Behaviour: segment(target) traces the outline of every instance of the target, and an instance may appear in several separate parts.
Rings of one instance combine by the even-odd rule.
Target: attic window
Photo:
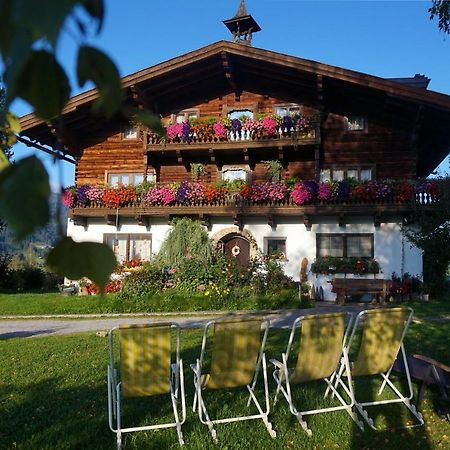
[[[137,130],[133,125],[129,125],[123,128],[123,139],[137,139],[138,135]]]
[[[357,115],[350,115],[345,117],[345,118],[347,122],[347,127],[348,131],[365,131],[367,128],[367,119],[365,116]]]
[[[179,123],[188,122],[191,120],[199,118],[199,111],[195,109],[188,109],[190,110],[185,110],[181,111],[175,115],[174,116],[173,122],[175,123]]]
[[[274,105],[273,110],[274,114],[282,117],[289,116],[291,117],[301,115],[303,110],[303,106],[298,104],[291,103],[289,104],[284,104]]]

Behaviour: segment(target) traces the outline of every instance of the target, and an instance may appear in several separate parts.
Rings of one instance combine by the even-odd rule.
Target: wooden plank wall
[[[368,131],[346,131],[346,123],[343,115],[328,113],[322,127],[322,166],[347,167],[373,166],[377,178],[415,178],[417,153],[412,144],[410,122],[398,123],[386,118],[369,116]],[[76,184],[105,184],[107,172],[145,172],[145,166],[142,142],[138,139],[123,139],[118,125],[114,130],[105,130],[103,134],[85,142],[82,154],[78,161],[76,172]],[[255,108],[257,113],[272,113],[274,105],[284,103],[283,100],[243,91],[238,101],[233,93],[201,104],[193,105],[190,109],[199,109],[201,118],[226,116],[227,112],[233,109]],[[313,179],[315,174],[315,163],[313,154],[302,150],[298,152],[290,152],[285,161],[284,178],[296,177],[304,179]],[[164,182],[191,180],[191,175],[183,165],[177,165],[173,160],[167,165],[160,165],[159,181]],[[252,176],[253,181],[266,179],[266,165],[257,163]],[[204,180],[214,182],[219,178],[216,165],[206,163],[207,174]],[[304,114],[315,114],[315,110],[304,105]],[[170,123],[171,115],[162,119],[166,123]],[[245,163],[237,160],[232,163]]]

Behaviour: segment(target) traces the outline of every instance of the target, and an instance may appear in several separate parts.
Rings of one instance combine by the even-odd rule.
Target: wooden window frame
[[[264,255],[268,255],[269,248],[269,244],[268,246],[270,240],[280,241],[284,241],[285,247],[284,257],[283,261],[288,261],[287,252],[287,237],[285,236],[266,236],[265,238],[264,236],[263,247]]]
[[[319,241],[322,237],[326,238],[337,237],[342,238],[343,242],[343,254],[342,258],[347,258],[347,241],[348,237],[371,237],[371,256],[361,257],[358,258],[365,259],[374,259],[374,233],[316,233],[316,258],[322,257],[319,254]]]
[[[274,104],[272,107],[272,113],[275,114],[276,114],[276,109],[282,107],[290,109],[291,107],[295,107],[299,108],[299,114],[301,115],[303,114],[304,106],[304,105],[293,103],[281,103],[277,104]],[[292,117],[291,115],[288,116]]]
[[[136,239],[150,239],[150,255],[152,255],[152,248],[153,240],[152,233],[103,233],[103,243],[107,246],[107,238],[111,238],[116,239],[122,238],[126,235],[126,262],[130,262],[130,244],[131,238]]]

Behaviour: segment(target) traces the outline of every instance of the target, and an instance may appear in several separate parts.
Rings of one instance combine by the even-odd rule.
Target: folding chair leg
[[[308,437],[312,437],[312,430],[310,429],[309,428],[305,420],[303,420],[302,415],[299,413],[297,413],[296,417],[301,426],[306,433]]]
[[[197,392],[195,392],[194,395],[193,403],[192,407],[192,411],[195,412],[197,408]]]

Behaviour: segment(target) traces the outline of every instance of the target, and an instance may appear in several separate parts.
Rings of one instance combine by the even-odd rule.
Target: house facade
[[[176,217],[200,219],[221,250],[245,265],[252,258],[262,254],[276,254],[288,275],[299,281],[302,264],[304,277],[319,290],[325,300],[334,300],[328,280],[340,276],[390,278],[392,273],[422,274],[422,254],[406,240],[405,231],[415,207],[431,208],[438,195],[434,186],[423,181],[446,156],[450,147],[450,97],[426,89],[430,80],[421,75],[400,79],[385,79],[253,47],[251,34],[260,28],[242,5],[237,15],[224,23],[233,34],[232,42],[220,41],[122,78],[127,103],[159,114],[168,134],[163,138],[138,123],[129,123],[118,117],[108,120],[94,116],[90,109],[97,95],[95,89],[73,97],[65,108],[63,116],[64,132],[63,147],[57,141],[50,125],[30,114],[21,118],[22,137],[54,149],[76,164],[75,184],[66,233],[76,241],[105,242],[113,248],[119,261],[138,259],[148,260],[157,252]],[[339,270],[335,262],[348,261],[348,267]]]

